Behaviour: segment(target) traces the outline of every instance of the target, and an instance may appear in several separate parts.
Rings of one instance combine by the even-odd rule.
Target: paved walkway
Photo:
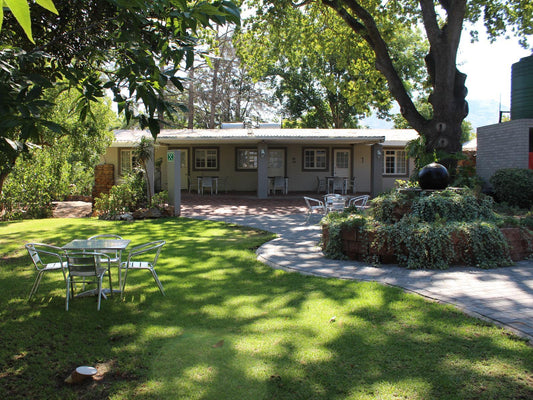
[[[261,229],[277,233],[279,237],[261,246],[257,251],[258,259],[275,268],[318,276],[367,281],[374,281],[403,288],[439,302],[454,304],[468,314],[497,324],[528,340],[533,346],[533,261],[523,261],[509,267],[486,270],[467,267],[455,267],[444,271],[438,270],[411,270],[391,265],[374,267],[361,262],[326,259],[317,245],[320,239],[320,227],[315,224],[306,225],[304,213],[287,215],[195,215],[194,218],[217,220]]]

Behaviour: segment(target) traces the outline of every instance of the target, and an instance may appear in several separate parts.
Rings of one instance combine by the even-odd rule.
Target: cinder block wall
[[[488,182],[490,178],[497,170],[505,168],[528,168],[529,152],[529,131],[533,126],[533,119],[521,119],[477,128],[477,162],[476,169],[478,175]]]

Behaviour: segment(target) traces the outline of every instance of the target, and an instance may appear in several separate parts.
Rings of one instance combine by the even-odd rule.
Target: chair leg
[[[67,278],[66,295],[66,311],[68,311],[69,307],[69,303],[70,293],[71,287],[70,278]]]
[[[30,293],[28,299],[29,301],[31,298],[36,292],[42,278],[42,276],[44,272],[44,270],[40,270],[42,271],[39,271],[35,280],[30,291]]]
[[[150,269],[151,272],[155,281],[159,288],[160,292],[164,295],[165,295],[163,287],[154,269]]]
[[[128,269],[127,267],[125,268],[124,277],[122,279],[121,287],[120,292],[121,290],[121,297],[122,299],[124,294],[125,288],[127,275]]]

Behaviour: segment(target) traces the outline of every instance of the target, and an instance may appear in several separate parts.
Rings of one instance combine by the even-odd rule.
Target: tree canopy
[[[430,154],[439,149],[445,154],[455,154],[461,150],[461,123],[468,114],[467,91],[465,84],[466,75],[458,70],[456,60],[458,48],[465,22],[472,23],[482,19],[490,38],[511,34],[517,36],[523,46],[527,46],[528,35],[533,34],[533,3],[521,0],[395,0],[386,2],[371,0],[308,0],[297,4],[290,0],[271,0],[256,3],[268,18],[282,24],[287,11],[295,7],[307,7],[311,4],[319,3],[334,10],[339,19],[356,35],[358,39],[350,39],[351,46],[355,47],[363,44],[374,53],[374,66],[386,80],[390,93],[398,103],[403,116],[425,139],[426,149]],[[423,83],[429,90],[428,101],[432,108],[431,116],[427,119],[417,108],[414,101],[417,97],[406,80],[392,46],[396,23],[422,27],[428,51],[424,59],[427,81]],[[453,157],[440,160],[450,167],[454,167]],[[329,35],[332,42],[337,33]],[[473,31],[472,38],[480,34]]]
[[[15,14],[5,12],[0,37],[0,151],[0,188],[18,156],[27,149],[27,144],[39,140],[39,125],[60,133],[60,126],[42,117],[44,110],[52,105],[43,97],[44,89],[55,86],[74,87],[80,92],[76,109],[82,120],[92,114],[91,103],[105,95],[107,90],[112,92],[119,111],[123,113],[127,120],[138,119],[142,128],[148,127],[155,138],[160,130],[160,117],[166,115],[171,119],[175,109],[164,97],[165,86],[171,84],[182,90],[183,71],[193,63],[197,29],[217,24],[238,23],[241,18],[236,4],[226,0],[189,2],[182,0],[78,0],[75,7],[68,0],[54,0],[57,15],[42,7],[31,7],[31,30],[35,45],[26,37],[27,27]],[[13,0],[3,0],[13,12],[15,3],[26,2]],[[51,3],[43,0],[40,5]]]
[[[283,115],[290,120],[299,120],[302,127],[341,128],[358,127],[358,120],[369,115],[372,109],[377,111],[380,116],[388,116],[392,99],[383,76],[374,68],[375,58],[371,50],[360,41],[355,33],[330,9],[318,2],[311,2],[299,7],[286,5],[283,9],[273,8],[271,3],[251,0],[248,5],[256,10],[255,14],[245,22],[239,41],[239,53],[251,68],[255,78],[267,80],[274,89],[274,95],[284,104]],[[424,75],[420,73],[423,56],[427,50],[417,29],[397,18],[391,18],[389,31],[390,47],[403,78],[412,90],[422,90],[420,82],[424,80]]]

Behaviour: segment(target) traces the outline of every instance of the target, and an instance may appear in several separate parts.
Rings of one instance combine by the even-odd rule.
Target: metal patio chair
[[[167,243],[163,240],[159,240],[139,245],[134,247],[130,250],[126,261],[121,263],[119,274],[122,276],[122,269],[125,270],[122,282],[121,293],[124,293],[128,271],[133,270],[145,269],[150,271],[161,293],[165,295],[164,290],[155,270],[155,266],[159,257],[162,247]]]
[[[38,243],[29,243],[24,245],[29,254],[37,272],[37,275],[29,294],[28,301],[35,294],[45,272],[60,271],[63,273],[63,277],[66,282],[67,277],[66,274],[67,264],[64,258],[64,251],[59,247]]]
[[[67,312],[69,308],[69,300],[74,297],[74,289],[76,284],[82,284],[84,289],[86,285],[92,283],[98,284],[96,289],[78,294],[78,296],[92,294],[97,294],[97,310],[100,310],[101,300],[102,296],[104,296],[102,287],[103,283],[103,279],[106,274],[108,275],[111,295],[113,293],[110,266],[110,258],[107,254],[95,252],[80,252],[78,253],[70,253],[66,255],[68,271],[67,279],[66,308]]]
[[[370,197],[369,195],[360,195],[362,196],[357,196],[349,199],[348,203],[348,207],[353,206],[360,210],[364,210],[368,201]]]
[[[323,215],[325,215],[327,211],[323,201],[313,198],[304,196],[304,200],[307,206],[307,210],[306,223],[308,223],[312,214],[314,211],[318,211]]]

